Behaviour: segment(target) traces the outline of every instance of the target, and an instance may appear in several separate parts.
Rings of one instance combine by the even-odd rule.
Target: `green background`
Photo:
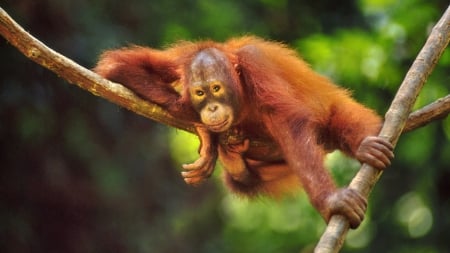
[[[221,183],[220,168],[211,180],[198,187],[186,186],[179,174],[181,164],[195,160],[198,142],[192,136],[141,117],[67,83],[54,74],[26,58],[4,40],[0,39],[0,234],[0,252],[170,252],[240,253],[311,252],[326,226],[303,194],[293,198],[279,200],[259,199],[253,202],[230,195]],[[208,38],[221,41],[230,37],[251,34],[286,43],[300,53],[314,69],[353,91],[355,98],[383,115],[387,109],[406,72],[425,41],[431,29],[449,4],[444,0],[366,0],[352,1],[236,0],[230,1],[204,0],[150,1],[138,0],[116,1],[24,0],[10,1],[0,0],[0,5],[23,27],[50,47],[89,68],[93,67],[102,51],[131,44],[145,45],[160,48],[180,40],[196,40]],[[396,157],[392,165],[383,175],[370,198],[368,214],[362,226],[349,234],[342,252],[449,252],[450,245],[450,119],[446,118],[402,136],[395,151]],[[450,53],[447,49],[414,106],[418,108],[450,93]],[[347,184],[359,167],[356,162],[334,152],[325,162],[341,186]]]

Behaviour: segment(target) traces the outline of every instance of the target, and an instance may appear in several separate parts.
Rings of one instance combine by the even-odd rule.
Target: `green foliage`
[[[415,192],[411,192],[404,195],[397,201],[396,206],[397,221],[403,228],[408,235],[412,238],[417,238],[423,236],[429,232],[433,224],[433,217],[432,213],[430,209],[424,202],[422,198]]]
[[[1,191],[0,222],[3,241],[0,245],[0,252],[311,252],[326,225],[309,203],[305,194],[279,200],[261,198],[251,201],[235,197],[222,186],[220,165],[212,179],[197,187],[186,186],[179,175],[181,164],[192,162],[197,158],[198,140],[194,136],[178,130],[170,130],[119,108],[67,84],[57,77],[17,53],[10,45],[3,43],[0,47],[0,137],[2,141]],[[166,1],[66,1],[47,0],[43,1],[12,1],[1,6],[29,31],[51,47],[91,68],[102,50],[136,43],[160,48],[180,40],[194,40],[206,38],[221,40],[245,34],[252,34],[288,43],[318,71],[351,90],[357,100],[384,114],[405,74],[427,37],[429,30],[448,6],[448,2],[440,0],[278,1],[270,0],[224,1],[188,0]],[[402,136],[395,151],[396,158],[375,189],[369,201],[369,212],[361,228],[349,234],[343,252],[446,252],[450,246],[447,238],[450,231],[450,192],[447,187],[450,177],[450,118],[445,119]],[[419,108],[449,93],[450,51],[446,50],[418,99],[415,108]],[[358,163],[335,151],[324,162],[340,186],[346,185],[359,168]]]
[[[173,158],[176,163],[181,164],[187,163],[195,161],[198,157],[197,153],[200,143],[196,135],[184,131],[173,129],[169,133],[169,137],[171,153]]]

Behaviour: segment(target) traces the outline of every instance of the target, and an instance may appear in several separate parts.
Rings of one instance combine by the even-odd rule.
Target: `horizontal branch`
[[[450,94],[445,97],[441,98],[430,104],[410,114],[403,130],[403,132],[408,132],[420,127],[424,126],[429,123],[436,120],[445,118],[449,115],[450,109]]]
[[[187,123],[174,118],[158,106],[142,99],[138,97],[131,91],[122,85],[108,81],[95,73],[81,66],[69,59],[51,49],[28,33],[20,26],[0,7],[0,34],[10,43],[26,56],[40,65],[52,71],[65,80],[82,88],[97,96],[102,97],[112,102],[128,109],[136,113],[156,121],[178,128],[192,132],[194,131],[193,126]]]

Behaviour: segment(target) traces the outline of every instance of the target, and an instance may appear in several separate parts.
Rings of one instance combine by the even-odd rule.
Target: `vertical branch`
[[[379,136],[383,137],[395,145],[399,138],[418,95],[426,80],[449,42],[450,32],[450,6],[446,11],[434,28],[428,39],[407,74],[385,116],[385,122]],[[316,253],[338,252],[342,246],[349,227],[348,221],[342,215],[334,215],[329,222],[328,226],[315,249]],[[366,197],[368,197],[375,184],[381,176],[382,172],[364,163],[360,170],[350,183],[349,188],[354,189]]]

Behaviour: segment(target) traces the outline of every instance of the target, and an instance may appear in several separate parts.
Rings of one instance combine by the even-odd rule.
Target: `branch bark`
[[[119,84],[108,81],[95,73],[81,66],[69,59],[51,49],[28,33],[19,25],[0,7],[0,34],[23,54],[40,65],[50,70],[69,82],[78,86],[97,96],[99,96],[141,115],[159,122],[188,131],[194,132],[193,126],[187,123],[172,117],[158,106],[143,100],[138,97],[130,90]]]
[[[430,104],[424,107],[419,110],[415,111],[409,115],[408,119],[402,133],[408,132],[420,127],[424,126],[433,121],[447,117],[450,111],[450,94],[445,97],[441,98]]]
[[[420,91],[429,75],[449,42],[450,34],[450,6],[446,11],[434,28],[428,39],[408,72],[397,93],[388,111],[385,116],[385,122],[380,132],[379,136],[385,138],[395,145],[403,130],[409,115]],[[342,246],[349,227],[348,221],[342,215],[335,215],[331,219],[315,250],[316,253],[338,252]],[[368,197],[375,184],[380,178],[382,171],[377,170],[364,163],[360,170],[350,183],[349,187],[356,190],[364,196]]]

